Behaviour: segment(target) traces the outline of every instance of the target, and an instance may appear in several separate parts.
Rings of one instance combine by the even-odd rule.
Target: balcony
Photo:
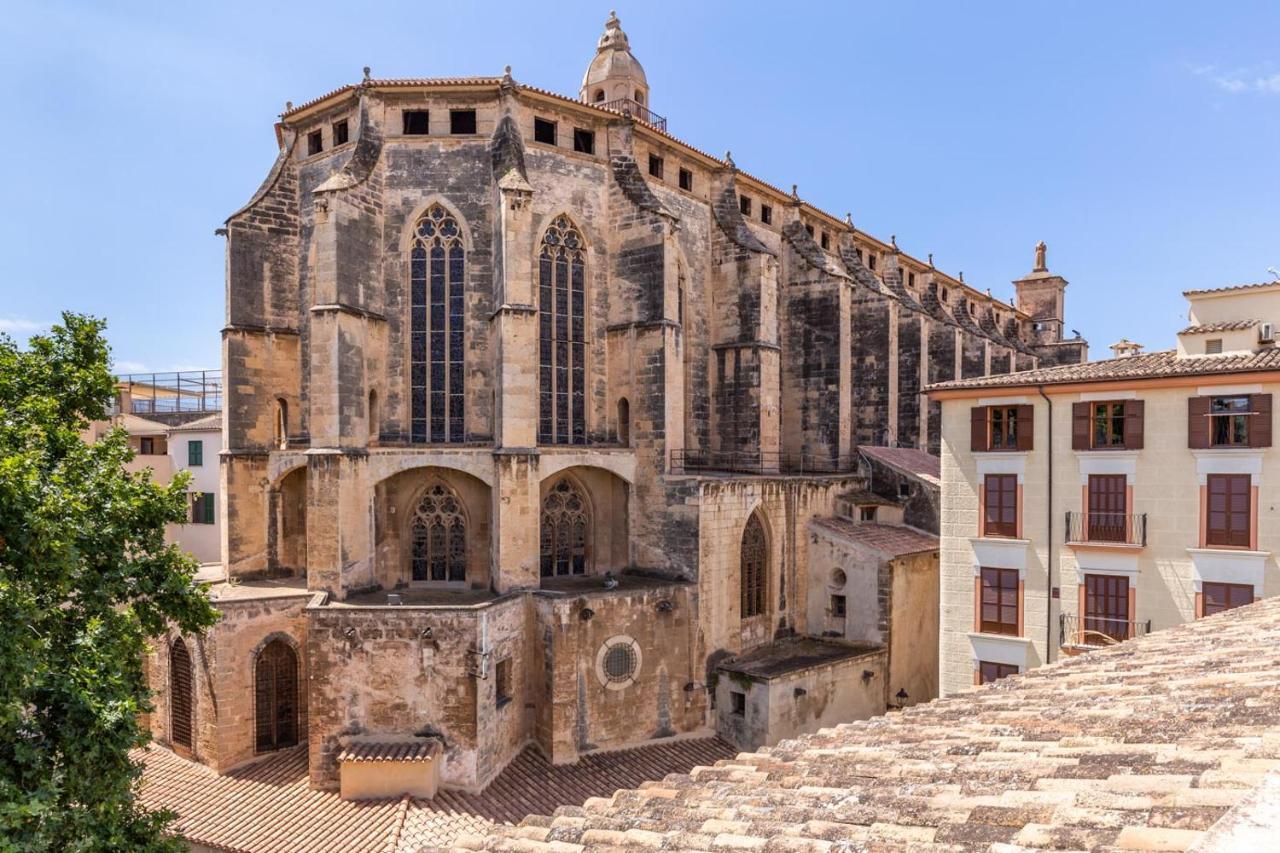
[[[623,98],[594,104],[595,106],[624,114],[639,120],[663,132],[667,131],[667,120],[653,112],[642,104],[632,99]]]
[[[1070,654],[1075,654],[1114,645],[1125,640],[1148,634],[1151,629],[1151,621],[1133,621],[1106,617],[1086,616],[1082,617],[1074,614],[1060,614],[1060,647]]]
[[[677,449],[671,451],[671,471],[676,474],[717,473],[769,475],[782,474],[847,474],[855,472],[858,466],[858,456],[750,451],[714,451]]]
[[[1147,514],[1070,512],[1066,513],[1066,544],[1113,545],[1139,547],[1146,547],[1146,528]]]

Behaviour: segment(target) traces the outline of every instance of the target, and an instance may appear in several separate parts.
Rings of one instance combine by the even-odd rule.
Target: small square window
[[[403,112],[403,132],[407,135],[427,135],[429,132],[429,112],[425,110],[407,110]]]
[[[830,598],[830,612],[832,617],[844,619],[846,615],[846,595],[834,594]]]
[[[678,175],[679,179],[679,189],[686,191],[693,191],[693,174],[689,169],[681,168]]]
[[[810,224],[806,224],[805,227],[806,231],[810,237],[815,237],[815,230],[814,226]]]
[[[855,248],[855,252],[857,257],[860,262],[864,260],[864,255],[863,250],[859,247],[860,248]]]
[[[139,450],[139,455],[155,455],[155,440],[151,437],[143,437],[140,439]]]
[[[595,142],[595,135],[593,131],[581,128],[574,128],[574,150],[581,153],[594,154]]]
[[[760,216],[762,224],[771,224],[772,220],[772,207],[769,205],[761,203]]]
[[[745,196],[740,196],[739,200],[740,212],[743,216],[750,216],[752,209],[752,202],[750,198]]]
[[[650,154],[648,160],[648,167],[650,175],[659,179],[663,179],[664,163],[663,158]]]
[[[860,520],[864,522],[872,522],[876,521],[878,508],[874,506],[864,506],[860,508]]]
[[[344,144],[349,141],[349,126],[347,120],[343,120],[333,124],[332,132],[333,136],[333,144],[336,146]]]
[[[823,231],[820,236],[820,244],[822,249],[827,250],[830,248],[829,236],[827,232]]]
[[[730,691],[731,708],[731,712],[734,716],[745,717],[746,709],[746,694],[736,691]]]
[[[495,668],[495,705],[500,708],[509,703],[513,697],[512,672],[511,658],[507,658],[498,662]]]
[[[557,126],[555,122],[550,120],[535,117],[534,122],[534,140],[537,142],[552,145],[556,145],[557,141]]]
[[[316,130],[309,133],[307,137],[307,148],[308,156],[314,155],[319,153],[323,150],[322,139],[322,134],[320,130]]]
[[[1205,354],[1221,354],[1223,351],[1223,339],[1220,338],[1216,339],[1208,339],[1205,343]]]
[[[471,135],[477,132],[476,110],[472,109],[450,110],[450,133],[456,135]]]

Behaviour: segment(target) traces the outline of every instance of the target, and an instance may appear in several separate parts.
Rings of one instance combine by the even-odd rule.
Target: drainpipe
[[[1046,663],[1051,662],[1052,639],[1052,629],[1053,551],[1054,543],[1052,531],[1054,514],[1053,505],[1053,409],[1052,402],[1045,392],[1042,384],[1036,388],[1048,407],[1047,421],[1048,425],[1047,452],[1048,473],[1047,484],[1047,549],[1046,618]]]

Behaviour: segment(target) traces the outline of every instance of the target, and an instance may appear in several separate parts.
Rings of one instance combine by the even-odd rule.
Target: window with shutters
[[[1017,474],[989,474],[984,477],[983,514],[983,536],[1016,538],[1017,534]]]
[[[984,633],[1018,636],[1019,632],[1019,574],[1017,569],[989,568],[982,568],[980,580],[981,595],[979,631]]]
[[[971,408],[971,449],[976,452],[989,451],[1028,451],[1033,449],[1033,406],[1024,404],[1011,406],[980,406]]]
[[[1085,610],[1083,623],[1086,634],[1101,635],[1116,640],[1129,639],[1132,624],[1129,606],[1129,579],[1123,576],[1091,574],[1085,574]]]
[[[188,458],[188,467],[198,467],[203,465],[203,444],[202,440],[192,440],[187,442]]]
[[[1124,446],[1124,403],[1120,402],[1094,403],[1093,432],[1093,446],[1097,448],[1120,447]]]
[[[588,560],[588,542],[591,521],[588,506],[583,496],[571,481],[562,478],[549,491],[543,502],[540,525],[540,576],[544,578],[586,574]]]
[[[1245,548],[1250,547],[1252,539],[1251,477],[1247,474],[1208,474],[1206,480],[1207,503],[1206,512],[1206,544],[1212,546],[1236,547]]]
[[[585,271],[586,249],[581,233],[568,217],[562,215],[555,218],[544,234],[539,255],[539,399],[538,442],[546,444],[586,444],[585,406]]]
[[[1210,444],[1215,447],[1232,446],[1249,446],[1250,400],[1249,396],[1231,396],[1227,397],[1211,397],[1210,402]]]
[[[1008,676],[1020,673],[1019,668],[1015,665],[984,661],[979,661],[979,684],[987,684]]]
[[[1140,400],[1106,401],[1082,402],[1073,404],[1072,448],[1076,450],[1098,450],[1141,449],[1143,445],[1144,429],[1144,402]]]
[[[460,501],[452,489],[440,482],[427,489],[414,512],[410,525],[411,557],[411,579],[416,582],[462,582],[466,580],[466,522]]]
[[[1254,587],[1250,584],[1240,584],[1209,582],[1202,583],[1203,615],[1210,616],[1220,612],[1249,604],[1254,601]]]
[[[190,523],[197,524],[206,524],[210,525],[215,523],[215,493],[195,492],[190,494],[191,502]]]
[[[193,716],[194,698],[193,694],[194,680],[192,660],[186,645],[181,637],[175,637],[169,646],[170,741],[174,744],[193,749]]]
[[[1088,497],[1088,542],[1126,542],[1128,522],[1127,509],[1127,477],[1123,475],[1094,475],[1088,477],[1087,491]]]
[[[1192,397],[1188,399],[1188,446],[1193,449],[1250,447],[1255,448],[1271,447],[1272,441],[1272,394],[1252,394]]]
[[[465,323],[464,299],[465,273],[465,251],[460,227],[455,217],[439,204],[432,204],[414,226],[410,263],[410,434],[414,443],[452,443],[465,441],[464,417]]]
[[[767,542],[763,526],[757,514],[753,513],[748,519],[741,539],[740,556],[740,612],[742,619],[762,615],[765,610],[768,558]]]
[[[299,736],[298,707],[298,658],[293,648],[281,638],[270,640],[255,657],[255,743],[257,752],[264,752],[297,745]]]

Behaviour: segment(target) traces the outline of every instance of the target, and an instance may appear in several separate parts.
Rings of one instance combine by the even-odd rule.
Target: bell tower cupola
[[[633,104],[645,109],[649,108],[649,89],[645,73],[641,65],[631,52],[628,39],[615,12],[611,11],[603,33],[598,42],[597,51],[584,76],[580,91],[580,99],[591,104],[608,104],[612,107],[631,112],[626,108]]]

